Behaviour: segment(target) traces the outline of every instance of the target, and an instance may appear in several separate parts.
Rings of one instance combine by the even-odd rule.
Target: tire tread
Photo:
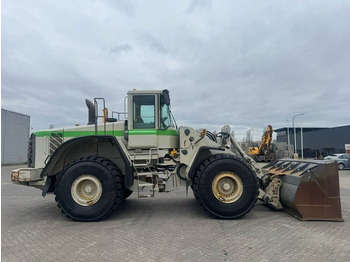
[[[231,218],[224,218],[214,214],[208,210],[204,204],[202,202],[199,196],[199,190],[198,190],[200,178],[203,171],[210,165],[214,162],[218,160],[225,159],[233,159],[240,162],[250,169],[255,175],[255,180],[258,188],[260,187],[259,184],[259,179],[255,173],[255,172],[245,161],[238,157],[233,155],[221,154],[217,154],[211,156],[202,162],[197,169],[195,175],[193,179],[193,192],[195,197],[204,210],[208,213],[213,217],[219,219],[233,219]],[[255,205],[258,199],[259,191],[258,189],[256,195],[256,196],[249,209],[248,209],[243,213],[233,218],[234,219],[238,219],[249,213]]]
[[[123,178],[119,169],[114,162],[106,158],[98,156],[89,156],[87,157],[83,157],[67,165],[59,175],[64,174],[65,171],[73,165],[79,162],[83,161],[87,161],[96,162],[102,165],[108,169],[113,176],[113,179],[115,183],[117,188],[116,197],[110,209],[104,214],[96,219],[88,220],[92,222],[100,221],[105,219],[115,211],[119,205],[123,202],[125,193],[124,183]],[[60,176],[56,180],[54,194],[58,209],[68,218],[74,221],[81,221],[81,220],[77,219],[73,217],[64,210],[59,202],[57,197],[57,193],[59,186]],[[86,220],[82,220],[82,221],[86,221]]]

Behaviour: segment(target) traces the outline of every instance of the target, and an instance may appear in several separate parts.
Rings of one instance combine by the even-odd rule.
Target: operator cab
[[[178,133],[176,125],[170,109],[170,98],[168,90],[132,90],[128,92],[128,127],[129,147],[135,147],[149,148],[156,147],[171,147],[174,143],[168,143],[160,137],[165,136],[177,136]],[[172,139],[168,140],[172,142]]]

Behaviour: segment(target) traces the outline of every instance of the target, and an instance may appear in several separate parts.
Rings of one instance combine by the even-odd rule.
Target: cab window
[[[155,127],[155,96],[153,95],[142,95],[136,96],[136,94],[133,98],[133,128],[138,129],[156,128]]]

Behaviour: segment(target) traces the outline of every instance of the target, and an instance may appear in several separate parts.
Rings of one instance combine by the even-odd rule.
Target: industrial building
[[[301,141],[303,141],[303,151],[304,157],[314,158],[320,154],[323,156],[325,156],[336,153],[345,153],[345,145],[350,143],[350,125],[345,125],[347,126],[342,126],[329,128],[319,127],[295,127],[296,135],[296,145],[297,153],[301,156]],[[294,129],[290,127],[282,127],[284,128],[274,129],[277,134],[277,142],[283,142],[288,143],[294,146]]]
[[[10,111],[5,109],[1,109],[1,164],[14,164],[23,163],[27,162],[28,146],[29,137],[30,131],[30,116]]]

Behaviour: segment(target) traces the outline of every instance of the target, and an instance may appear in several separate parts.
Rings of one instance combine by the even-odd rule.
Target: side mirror
[[[164,104],[168,105],[169,107],[170,105],[170,99],[169,92],[166,88],[164,91],[163,89],[163,94]]]

